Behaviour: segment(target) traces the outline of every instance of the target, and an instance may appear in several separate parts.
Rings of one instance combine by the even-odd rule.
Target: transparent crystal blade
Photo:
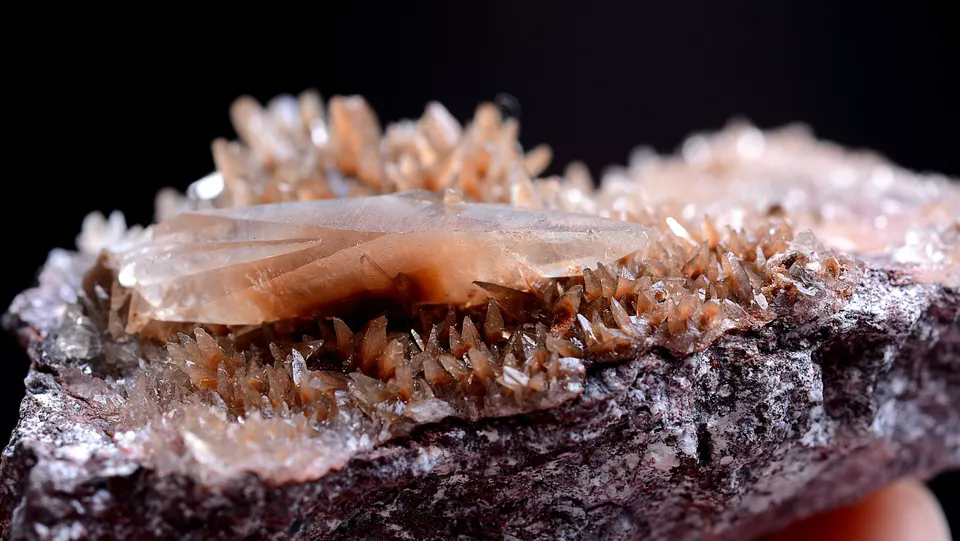
[[[522,289],[525,271],[551,277],[570,275],[597,263],[610,263],[645,247],[649,231],[641,225],[576,214],[528,210],[488,204],[445,204],[432,194],[414,192],[406,194],[266,205],[213,211],[184,213],[157,227],[151,240],[118,256],[122,283],[135,291],[130,320],[134,328],[148,320],[198,322],[234,325],[255,324],[311,314],[325,306],[384,288],[384,282],[361,263],[365,256],[390,277],[402,274],[411,280],[417,303],[469,303],[478,291],[476,280]]]

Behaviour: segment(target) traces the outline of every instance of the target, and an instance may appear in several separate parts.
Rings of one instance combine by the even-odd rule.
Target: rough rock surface
[[[409,438],[393,441],[354,458],[346,467],[311,482],[275,485],[250,475],[217,486],[179,475],[160,475],[124,456],[117,448],[103,406],[70,386],[78,369],[53,357],[42,316],[19,329],[33,361],[19,423],[3,456],[0,501],[0,530],[9,539],[741,539],[767,532],[801,516],[851,501],[901,475],[928,476],[960,463],[960,290],[912,282],[899,272],[869,268],[850,301],[840,311],[801,325],[782,318],[757,331],[729,334],[702,353],[678,359],[660,351],[617,365],[594,366],[582,397],[550,411],[471,423],[449,421],[417,429]]]

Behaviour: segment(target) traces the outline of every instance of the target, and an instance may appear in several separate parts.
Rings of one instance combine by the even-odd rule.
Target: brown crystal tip
[[[313,476],[366,448],[418,425],[451,416],[474,419],[551,407],[581,394],[589,364],[632,358],[657,346],[680,356],[705,349],[725,333],[764,325],[781,316],[801,321],[833,312],[851,295],[864,264],[833,249],[863,246],[861,253],[898,260],[913,244],[890,241],[909,232],[906,221],[892,216],[868,243],[862,224],[876,221],[877,207],[870,207],[854,188],[875,186],[867,195],[923,213],[933,233],[916,277],[956,273],[959,196],[944,188],[937,197],[877,185],[875,174],[903,174],[869,160],[853,161],[869,173],[847,170],[843,188],[826,190],[818,168],[828,169],[840,152],[788,131],[777,136],[742,127],[685,145],[682,159],[639,158],[629,169],[612,171],[596,190],[584,166],[573,164],[562,178],[533,179],[550,161],[546,146],[524,154],[517,141],[519,125],[485,104],[465,129],[439,104],[430,104],[420,121],[392,124],[382,136],[377,118],[360,97],[334,98],[325,113],[318,96],[309,92],[298,98],[279,98],[265,109],[247,98],[234,105],[233,117],[242,141],[214,143],[218,173],[191,186],[187,198],[165,194],[160,204],[161,223],[111,246],[86,281],[92,310],[117,341],[137,347],[144,362],[132,390],[128,417],[137,450],[150,456],[159,445],[186,445],[194,457],[215,456],[219,462],[257,471],[264,466],[249,457],[264,452],[288,453],[276,434],[305,439],[298,456],[283,460],[286,476]],[[187,421],[176,427],[162,420],[174,410]],[[831,204],[814,213],[816,199],[829,191]],[[85,231],[81,245],[100,246],[94,234]],[[154,346],[157,337],[171,341],[165,349]],[[808,227],[830,241],[825,247]]]

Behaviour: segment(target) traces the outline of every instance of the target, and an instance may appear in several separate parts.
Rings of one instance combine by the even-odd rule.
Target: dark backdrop
[[[506,91],[518,100],[524,146],[548,142],[556,153],[554,172],[572,159],[584,159],[597,174],[605,164],[624,163],[631,148],[641,142],[669,152],[691,131],[718,128],[732,116],[744,116],[764,128],[802,120],[822,136],[850,146],[874,148],[905,167],[960,176],[959,85],[950,77],[958,71],[957,19],[944,3],[904,2],[902,6],[775,1],[758,7],[746,2],[640,3],[598,7],[582,2],[528,2],[481,4],[457,2],[379,6],[374,3],[328,6],[319,13],[248,11],[241,20],[220,20],[186,28],[144,18],[154,31],[138,25],[95,25],[77,20],[47,21],[10,50],[9,69],[16,81],[6,103],[17,141],[7,163],[28,166],[6,177],[3,216],[7,255],[0,305],[30,284],[50,247],[70,247],[87,211],[122,209],[132,222],[149,222],[155,190],[168,184],[181,188],[213,169],[208,146],[215,137],[232,134],[227,117],[228,103],[244,92],[264,100],[278,93],[317,88],[322,94],[363,93],[385,121],[418,116],[428,99],[441,100],[459,119],[468,119],[476,103]],[[4,336],[2,354],[6,369],[0,400],[2,435],[13,426],[27,364],[13,340]],[[934,482],[958,532],[957,474]]]

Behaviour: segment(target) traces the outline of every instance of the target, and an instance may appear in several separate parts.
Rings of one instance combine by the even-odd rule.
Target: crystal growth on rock
[[[562,176],[538,178],[549,162],[551,151],[543,144],[523,154],[518,143],[519,126],[515,119],[503,119],[496,105],[481,104],[472,121],[463,128],[440,103],[429,103],[419,121],[400,121],[381,130],[371,108],[359,96],[333,98],[326,109],[317,93],[306,92],[298,97],[281,96],[263,107],[248,97],[237,101],[232,116],[241,140],[215,142],[218,190],[200,190],[208,196],[164,202],[165,216],[181,208],[221,207],[425,189],[440,193],[449,189],[472,201],[509,203],[515,206],[566,210],[630,220],[648,226],[661,224],[668,216],[680,220],[710,216],[719,227],[738,229],[755,217],[779,213],[798,231],[810,228],[828,248],[864,254],[900,265],[920,280],[960,284],[960,190],[942,175],[912,173],[895,166],[873,153],[849,150],[815,139],[800,125],[765,132],[743,123],[733,123],[718,133],[694,135],[685,141],[676,156],[662,157],[643,149],[635,152],[628,167],[609,169],[596,190],[585,166],[572,162]],[[352,166],[361,141],[376,173],[359,174]],[[372,142],[379,136],[379,154]]]
[[[125,399],[115,404],[118,443],[157,467],[220,477],[250,471],[279,480],[315,478],[384,441],[449,416],[472,420],[549,408],[580,396],[591,364],[629,359],[657,347],[679,357],[705,349],[729,331],[752,329],[783,317],[797,324],[831,314],[850,296],[863,271],[862,257],[900,266],[911,280],[960,281],[960,191],[939,178],[914,176],[870,155],[852,153],[818,141],[796,128],[767,133],[736,124],[717,134],[691,137],[678,157],[664,158],[638,152],[629,167],[609,170],[597,189],[583,164],[570,164],[562,176],[537,178],[549,164],[550,149],[542,145],[524,154],[518,142],[519,124],[485,103],[464,126],[439,104],[429,103],[421,119],[382,126],[370,107],[359,97],[334,97],[326,107],[315,93],[277,98],[264,107],[245,97],[230,111],[241,140],[214,142],[217,172],[191,185],[184,197],[168,190],[157,197],[158,223],[145,231],[126,231],[119,217],[89,219],[79,243],[88,272],[83,284],[61,295],[71,306],[61,321],[56,353],[86,364],[107,357],[106,368],[123,376],[110,382]],[[29,317],[32,297],[24,295],[13,306]]]
[[[786,224],[761,219],[751,229],[718,231],[707,218],[698,227],[673,220],[658,228],[562,212],[519,209],[498,205],[443,202],[415,191],[409,194],[207,212],[186,212],[158,226],[142,244],[117,252],[114,291],[125,291],[127,312],[128,330],[171,339],[165,349],[154,349],[131,394],[138,412],[189,409],[181,417],[206,428],[183,435],[179,420],[173,427],[165,416],[131,416],[137,452],[154,453],[160,441],[176,440],[263,473],[285,478],[336,465],[351,453],[410,431],[413,427],[452,416],[473,420],[552,407],[581,394],[590,364],[625,359],[659,346],[681,355],[705,348],[726,332],[764,324],[779,316],[805,318],[843,302],[860,276],[860,264],[823,249],[809,231],[794,235]],[[278,419],[292,420],[281,429],[313,432],[302,467],[264,472],[236,449],[267,444],[283,454],[282,443],[256,441],[257,430],[273,434]],[[152,287],[168,297],[152,297]],[[171,392],[180,399],[162,402]]]

